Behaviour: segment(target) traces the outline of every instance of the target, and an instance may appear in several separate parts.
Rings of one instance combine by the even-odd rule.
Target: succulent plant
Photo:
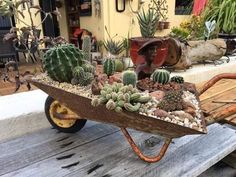
[[[183,84],[184,82],[184,78],[181,76],[174,76],[171,78],[171,82],[174,82],[179,84]]]
[[[142,37],[148,38],[153,37],[156,31],[158,20],[159,22],[159,16],[157,12],[153,9],[149,8],[147,13],[144,12],[144,9],[138,13],[138,21],[140,28],[140,30]]]
[[[181,110],[184,108],[184,102],[182,98],[182,96],[183,92],[181,91],[170,91],[166,93],[163,99],[158,105],[159,108],[168,112],[170,111]]]
[[[95,71],[95,67],[89,63],[86,63],[81,66],[84,70],[86,72],[93,73],[94,75]]]
[[[124,65],[122,61],[118,59],[116,59],[115,62],[115,71],[118,72],[122,72],[124,68]]]
[[[90,84],[93,80],[94,79],[94,75],[92,73],[86,72],[85,71],[84,77],[80,78],[79,79],[79,84],[82,86],[86,86]]]
[[[170,76],[170,75],[169,71],[162,69],[157,69],[153,72],[152,77],[153,81],[158,83],[165,84],[169,82]]]
[[[73,73],[73,77],[78,79],[84,77],[85,73],[84,69],[80,66],[78,66],[74,68]]]
[[[115,72],[115,61],[109,58],[105,60],[103,64],[103,72],[109,76],[113,75]]]
[[[82,49],[84,56],[84,58],[85,60],[90,62],[91,60],[91,38],[87,35],[88,36],[84,36],[82,45]]]
[[[82,65],[83,61],[83,55],[81,51],[73,45],[69,44],[65,44],[63,45],[57,46],[48,50],[44,55],[43,64],[44,69],[52,79],[57,81],[60,82],[71,82],[71,81],[73,77],[73,71],[76,66],[81,65]]]
[[[137,74],[133,71],[124,71],[122,74],[122,78],[124,86],[125,85],[129,85],[130,83],[134,88],[136,86],[137,78]]]
[[[142,104],[146,103],[151,100],[152,97],[147,94],[148,95],[145,95],[141,93],[135,88],[131,85],[124,85],[120,83],[115,83],[112,85],[108,85],[110,84],[105,85],[101,91],[99,96],[98,97],[93,99],[91,103],[94,106],[103,105],[105,104],[107,109],[110,110],[115,110],[116,112],[120,112],[124,109],[131,112],[137,112],[141,106]]]

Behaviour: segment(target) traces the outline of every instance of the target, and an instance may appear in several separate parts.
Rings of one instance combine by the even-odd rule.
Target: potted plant
[[[123,46],[125,51],[125,55],[122,59],[124,67],[125,70],[129,68],[133,67],[133,63],[130,57],[130,46],[129,39],[129,35],[128,33],[128,37],[123,39]]]
[[[228,0],[220,1],[216,0],[213,0],[209,1],[208,5],[204,13],[204,17],[206,21],[211,21],[216,20],[216,26],[219,32],[218,37],[225,39],[227,44],[227,50],[226,54],[231,54],[235,49],[235,43],[234,39],[236,38],[236,12],[236,1],[234,0]]]
[[[156,31],[156,26],[159,20],[159,16],[155,10],[150,8],[149,8],[147,12],[143,11],[145,10],[143,9],[138,13],[137,17],[140,29],[141,35],[143,37],[134,37],[130,39],[130,55],[132,60],[134,64],[139,64],[144,62],[144,58],[141,56],[139,56],[137,52],[140,47],[145,43],[154,38],[154,35]]]

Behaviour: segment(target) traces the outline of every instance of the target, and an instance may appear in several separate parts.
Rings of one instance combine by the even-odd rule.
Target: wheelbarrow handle
[[[199,89],[199,94],[201,95],[211,87],[217,82],[222,79],[236,79],[236,74],[234,73],[225,73],[217,75],[205,83],[202,88]]]
[[[171,138],[167,138],[166,137],[165,142],[162,147],[158,155],[154,157],[149,157],[144,155],[135,143],[132,138],[128,132],[125,128],[121,128],[122,133],[123,133],[133,150],[139,157],[142,160],[149,163],[154,163],[160,161],[165,154],[165,151],[166,153],[168,147],[172,140]]]

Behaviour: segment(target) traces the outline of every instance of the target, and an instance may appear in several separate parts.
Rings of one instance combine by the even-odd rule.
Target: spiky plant
[[[90,36],[85,36],[83,39],[82,49],[84,56],[84,58],[85,60],[90,62],[91,60],[91,40]]]
[[[159,20],[159,16],[157,12],[154,9],[150,8],[149,8],[146,14],[143,8],[138,14],[138,17],[137,15],[139,26],[140,26],[140,30],[142,37],[148,38],[153,37],[155,33],[157,28],[157,24]]]

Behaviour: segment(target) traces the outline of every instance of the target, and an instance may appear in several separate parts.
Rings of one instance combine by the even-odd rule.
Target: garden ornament
[[[139,56],[140,55],[143,55],[145,58],[145,63],[138,66],[136,70],[138,77],[138,79],[142,79],[150,76],[154,70],[156,66],[155,67],[153,63],[155,58],[157,54],[157,49],[163,44],[162,40],[158,39],[152,39],[144,44],[138,51]]]

